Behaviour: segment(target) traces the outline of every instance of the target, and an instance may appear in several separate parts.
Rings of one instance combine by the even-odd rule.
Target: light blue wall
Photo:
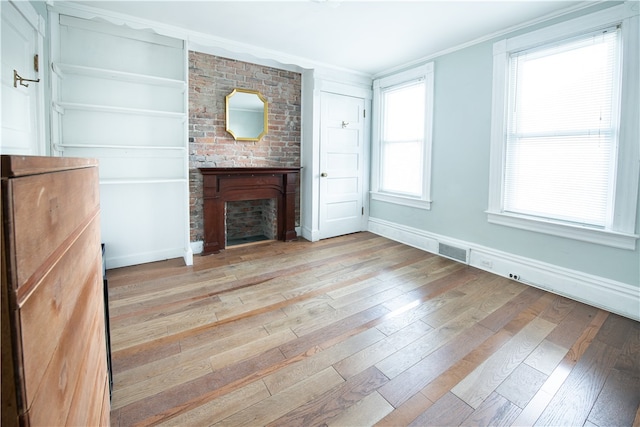
[[[485,211],[488,205],[489,161],[490,143],[493,44],[497,39],[466,48],[435,59],[435,93],[433,139],[432,190],[433,203],[430,212],[371,200],[370,216],[403,225],[567,268],[633,285],[640,286],[640,248],[633,251],[614,248],[531,232],[488,223]],[[640,231],[640,219],[635,229]]]

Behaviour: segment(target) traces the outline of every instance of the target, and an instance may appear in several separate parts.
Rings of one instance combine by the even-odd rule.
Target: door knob
[[[324,172],[319,175],[322,177],[327,177],[328,176],[326,172],[325,174]]]

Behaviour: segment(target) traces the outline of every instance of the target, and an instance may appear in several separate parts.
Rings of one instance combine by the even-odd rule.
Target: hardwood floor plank
[[[385,337],[384,335],[374,328],[366,330],[324,350],[318,349],[318,351],[308,357],[303,359],[298,362],[285,367],[267,376],[263,379],[269,390],[274,395],[287,388],[329,367],[352,354],[357,352],[379,341]]]
[[[597,341],[593,341],[567,378],[535,424],[543,426],[548,425],[582,425],[587,419],[590,411],[603,386],[610,369],[620,353],[620,350]]]
[[[171,296],[158,300],[149,299],[145,304],[138,304],[125,307],[129,310],[123,314],[113,313],[111,325],[114,329],[131,325],[150,320],[159,315],[166,315],[193,308],[210,305],[220,302],[220,297],[211,293],[202,292],[201,290],[196,290],[188,293],[195,295],[191,296],[180,295],[181,300]]]
[[[541,318],[557,324],[564,320],[571,312],[578,303],[565,297],[557,295],[554,298],[553,303],[549,305],[541,315]]]
[[[636,413],[640,408],[640,356],[640,325],[627,319],[619,319],[630,325],[629,329],[621,326],[618,321],[611,324],[617,324],[619,331],[627,329],[628,333],[624,341],[624,347],[605,383],[589,415],[588,420],[597,425],[617,425],[624,426],[633,424]],[[610,329],[601,329],[596,339],[600,340],[600,335],[607,335]]]
[[[328,367],[322,371],[304,380],[245,409],[240,411],[217,423],[213,426],[259,426],[266,425],[278,418],[314,399],[344,382],[343,378],[332,368]]]
[[[634,376],[622,371],[613,370],[607,379],[588,417],[588,421],[600,426],[612,425],[623,426],[632,426],[636,413],[640,407],[640,375],[636,372]]]
[[[256,381],[246,386],[203,404],[192,410],[166,420],[157,424],[159,426],[173,426],[177,427],[188,426],[199,426],[210,425],[220,421],[267,398],[271,395],[262,381]]]
[[[580,358],[581,358],[588,346],[588,344],[592,342],[608,315],[606,312],[600,312],[585,328],[564,357],[540,389],[523,410],[515,421],[515,425],[524,426],[532,426],[540,416],[566,380]],[[563,325],[562,321],[554,331],[554,332]]]
[[[359,426],[372,426],[391,412],[394,408],[377,392],[373,392],[335,416],[330,420],[324,421],[324,424],[328,427]]]
[[[274,349],[239,363],[222,369],[170,388],[165,389],[153,395],[122,407],[121,412],[121,422],[131,426],[148,418],[152,419],[155,415],[164,413],[198,398],[211,390],[219,389],[224,386],[262,369],[275,364],[285,358],[278,349]]]
[[[296,427],[302,425],[315,425],[324,424],[335,418],[342,412],[366,397],[387,382],[389,379],[373,366],[350,378],[343,384],[328,391],[323,394],[268,424],[269,427],[284,427],[289,426]]]
[[[256,329],[264,329],[264,325],[286,317],[283,311],[277,309],[275,310],[262,312],[253,316],[240,318],[232,322],[220,322],[208,328],[196,328],[199,330],[177,337],[171,337],[179,344],[181,351],[186,351],[192,348],[206,346],[210,346],[213,341],[222,340],[223,343],[232,336],[244,334],[247,330]],[[161,345],[155,346],[151,342],[148,347],[160,349]]]
[[[210,365],[206,359],[189,364],[182,364],[177,368],[161,375],[155,376],[142,381],[131,383],[125,388],[114,382],[117,385],[113,393],[111,406],[115,409],[121,408],[139,401],[156,395],[171,387],[176,387],[205,376],[213,372]]]
[[[510,401],[519,407],[524,408],[547,380],[548,376],[537,370],[523,363],[518,366],[505,381],[504,381],[497,387],[496,392]]]
[[[476,324],[484,317],[484,313],[474,309],[461,312],[457,317],[435,329],[431,330],[415,341],[376,364],[381,371],[390,378],[396,377],[448,343],[454,340],[461,334],[468,330],[468,328]]]
[[[399,296],[386,303],[386,306],[392,311],[397,309],[416,300],[424,300],[433,298],[457,287],[474,280],[478,278],[476,270],[466,268],[456,270],[447,275],[432,281],[428,281],[423,285]]]
[[[180,351],[180,344],[177,342],[171,342],[166,345],[160,346],[155,346],[151,348],[143,346],[137,346],[126,353],[120,352],[121,353],[113,352],[112,355],[112,370],[117,373],[126,371],[140,365],[153,362],[179,353]]]
[[[269,335],[230,349],[222,353],[210,356],[208,360],[213,370],[219,370],[239,362],[259,355],[264,352],[268,351],[289,342],[295,338],[295,334],[289,330],[284,330],[275,334]]]
[[[510,426],[521,411],[519,407],[504,397],[497,393],[492,393],[478,408],[461,423],[462,426]]]
[[[411,427],[434,426],[456,426],[461,424],[474,410],[453,394],[447,393],[413,421],[408,425]]]
[[[571,313],[572,315],[568,317],[559,323],[557,328],[552,332],[548,338],[549,341],[562,347],[571,348],[576,340],[582,335],[586,326],[589,325],[597,314],[599,310],[593,307],[588,306],[584,304],[577,303]]]
[[[512,338],[513,334],[504,330],[501,330],[491,336],[464,357],[450,367],[439,376],[423,388],[420,392],[432,401],[436,401],[446,394],[457,384],[474,370],[492,354],[504,345],[508,340]]]
[[[461,291],[465,294],[460,298],[453,300],[447,300],[434,310],[424,315],[423,321],[435,327],[444,323],[457,316],[459,312],[473,307],[488,314],[492,313],[525,289],[527,288],[518,283],[490,276],[483,276],[477,280],[472,281],[456,289],[456,291]],[[449,293],[442,295],[445,296]]]
[[[540,298],[545,292],[535,288],[529,287],[508,302],[499,310],[495,311],[481,322],[481,325],[495,332],[501,329],[528,306]]]
[[[204,362],[210,366],[209,358],[219,354],[232,351],[237,348],[262,338],[269,337],[267,331],[260,327],[255,327],[244,331],[241,331],[237,334],[218,339],[214,348],[208,345],[202,345],[198,347],[193,347],[185,349],[174,355],[168,356],[155,361],[149,361],[141,366],[137,366],[124,372],[117,372],[114,376],[114,384],[119,390],[134,386],[139,386],[143,383],[155,377],[162,377],[176,370],[177,366],[187,365]]]
[[[383,316],[390,311],[381,305],[377,305],[343,319],[310,333],[301,335],[297,332],[298,338],[280,346],[283,353],[287,357],[303,352],[307,349],[319,344],[332,338],[339,336],[346,331],[353,329],[355,326],[360,325]]]
[[[348,357],[335,364],[334,368],[346,379],[357,374],[379,362],[393,353],[402,349],[411,343],[423,336],[433,328],[420,321],[415,321],[414,323],[364,349],[354,353]]]
[[[409,424],[430,407],[434,403],[427,398],[423,394],[417,393],[395,409],[385,417],[375,424],[375,427],[384,427],[405,426]]]
[[[496,352],[527,324],[527,322],[532,320],[545,309],[545,302],[550,300],[547,298],[541,297],[523,310],[516,316],[511,319],[502,329],[494,334],[468,354],[449,368],[441,375],[421,390],[430,400],[435,401],[439,399],[492,355]],[[500,301],[502,303],[506,302],[492,294],[488,294],[487,298]],[[507,306],[506,310],[511,311],[511,307]]]
[[[556,367],[566,355],[569,349],[560,346],[545,339],[538,346],[527,358],[524,362],[528,365],[546,375],[550,375]]]
[[[475,324],[460,334],[456,338],[432,353],[394,378],[388,383],[379,389],[380,394],[396,408],[422,389],[468,353],[487,339],[492,334],[490,330],[479,325]]]
[[[486,360],[452,389],[453,393],[473,408],[477,408],[526,358],[553,329],[557,325],[539,318],[535,318],[508,342]]]
[[[304,310],[297,310],[284,318],[278,319],[263,326],[270,333],[275,333],[285,329],[292,330],[302,325],[314,322],[314,320],[327,314],[333,313],[336,311],[334,307],[324,302],[314,305]]]

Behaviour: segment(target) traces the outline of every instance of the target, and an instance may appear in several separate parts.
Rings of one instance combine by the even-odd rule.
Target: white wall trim
[[[121,256],[109,257],[109,246],[107,243],[106,248],[105,261],[107,269],[111,269],[141,264],[163,260],[177,258],[183,258],[186,265],[192,265],[187,263],[189,256],[191,256],[191,264],[192,262],[192,254],[190,255],[190,251],[183,248],[172,248],[159,251],[142,252]]]
[[[313,230],[307,227],[302,227],[301,230],[301,235],[303,238],[312,242],[316,242],[316,241],[320,240],[320,234],[319,230]]]
[[[432,172],[433,124],[435,96],[434,95],[435,77],[434,62],[426,64],[379,79],[373,81],[373,85],[371,157],[371,199],[429,210],[431,206]],[[421,195],[408,195],[397,192],[384,192],[381,187],[383,140],[382,117],[384,93],[386,89],[423,80],[425,84],[425,111],[424,136],[422,149],[423,155],[421,168],[423,172]]]
[[[438,243],[442,242],[465,249],[469,252],[468,265],[505,277],[515,274],[522,283],[579,301],[636,320],[640,320],[640,288],[629,284],[593,275],[493,249],[488,247],[375,218],[370,218],[368,230],[373,233],[438,255]]]
[[[372,191],[370,193],[372,200],[382,201],[384,202],[426,210],[430,210],[432,201],[409,197],[404,197],[399,195],[393,194],[387,194],[382,192]]]
[[[636,245],[636,241],[640,236],[633,234],[600,229],[577,225],[566,224],[544,219],[532,219],[528,217],[510,213],[486,211],[488,222],[501,225],[557,236],[613,247],[635,251]]]

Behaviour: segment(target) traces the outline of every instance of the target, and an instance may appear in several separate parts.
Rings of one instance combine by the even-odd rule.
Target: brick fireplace
[[[293,72],[196,52],[189,52],[189,134],[190,206],[191,242],[205,242],[204,193],[203,176],[198,168],[300,167],[301,115],[301,74]],[[259,142],[236,141],[225,129],[225,97],[235,88],[258,90],[268,101],[268,134]],[[299,226],[299,192],[297,188],[294,197],[294,224]],[[235,208],[231,202],[231,215],[235,218],[238,214],[234,212]],[[249,212],[253,209],[245,205],[239,209]]]

